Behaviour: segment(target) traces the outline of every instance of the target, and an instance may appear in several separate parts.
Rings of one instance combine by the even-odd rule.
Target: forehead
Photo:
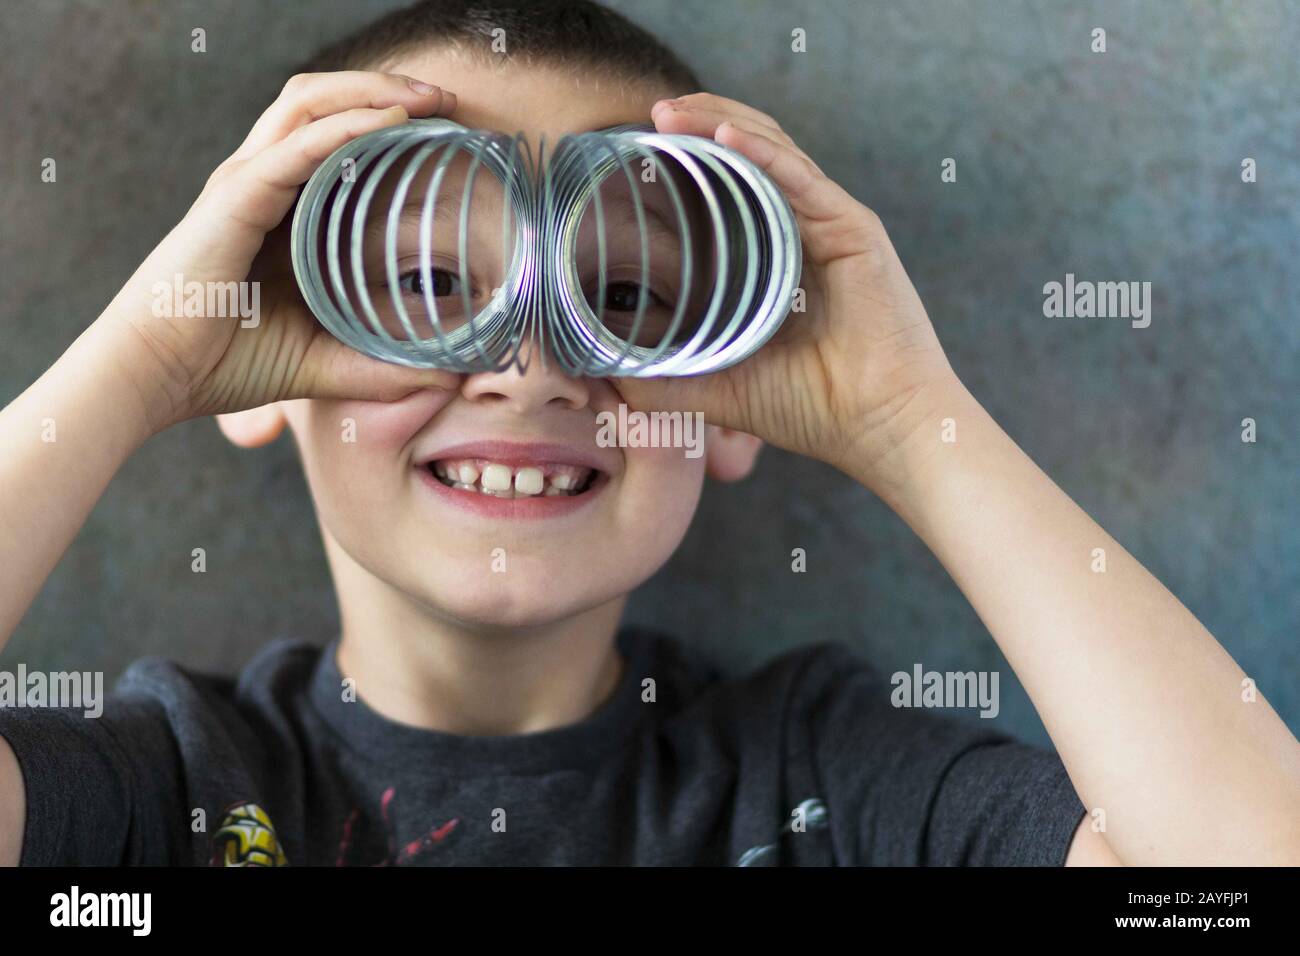
[[[451,47],[415,51],[387,61],[382,68],[441,86],[457,95],[457,107],[451,118],[470,128],[495,130],[509,134],[523,132],[534,146],[544,134],[547,144],[554,144],[563,134],[596,130],[623,123],[650,123],[649,110],[657,99],[674,94],[655,79],[641,80],[616,78],[587,67],[563,67],[543,63],[533,66],[507,60],[503,54],[497,64]]]

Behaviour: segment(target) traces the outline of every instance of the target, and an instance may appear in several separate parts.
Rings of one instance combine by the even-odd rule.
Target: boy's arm
[[[1104,813],[1104,842],[1123,863],[1300,863],[1300,745],[1261,696],[1243,700],[1243,674],[1222,647],[1181,604],[1042,473],[994,422],[954,375],[928,317],[878,217],[825,175],[770,115],[728,98],[698,93],[657,104],[651,114],[659,131],[707,136],[744,154],[769,173],[792,204],[803,239],[805,311],[792,315],[768,344],[748,360],[713,375],[625,381],[619,388],[636,407],[701,411],[712,424],[748,432],[783,448],[831,463],[881,496],[911,525],[941,560],[982,618],[1030,694],[1086,807]],[[1072,845],[1072,862],[1106,859],[1087,818]],[[1105,549],[1105,573],[1091,571],[1096,548]],[[956,442],[942,442],[948,418],[955,428]]]
[[[316,323],[289,281],[265,281],[258,321],[246,328],[239,317],[155,315],[156,288],[180,275],[188,283],[257,281],[255,265],[267,237],[291,208],[301,185],[335,149],[357,136],[419,116],[451,114],[457,101],[452,93],[408,77],[369,71],[294,76],[233,155],[215,171],[182,221],[158,245],[105,310],[50,369],[0,413],[0,651],[119,467],[152,434],[185,419],[254,407],[283,399],[339,396],[392,401],[422,387],[440,387],[456,380],[449,372],[403,368],[366,357],[335,340]],[[10,744],[0,742],[0,861],[18,861],[25,823],[20,811],[23,780]]]
[[[1245,674],[1190,612],[1031,461],[954,377],[917,398],[909,433],[883,460],[864,452],[845,470],[881,495],[936,554],[983,620],[1027,690],[1092,818],[1105,825],[1105,842],[1127,864],[1300,864],[1300,746],[1262,696],[1243,694]],[[1082,832],[1073,849],[1085,854],[1091,839]],[[944,443],[945,419],[957,440]]]
[[[4,738],[0,736],[0,866],[17,866],[20,860],[25,824],[26,805],[22,774],[16,758],[11,748]]]
[[[119,467],[152,434],[147,408],[164,406],[160,386],[151,394],[145,343],[104,323],[94,323],[45,374],[0,413],[0,490],[0,567],[4,567],[4,586],[0,590],[0,650],[8,639]]]
[[[1099,866],[1123,866],[1122,862],[1106,842],[1104,834],[1094,827],[1091,816],[1084,818],[1076,830],[1067,854],[1065,865],[1072,867]]]
[[[455,107],[455,95],[403,76],[366,71],[295,76],[250,132],[241,147],[214,172],[185,217],[149,255],[102,314],[49,370],[0,414],[0,565],[6,572],[0,591],[0,651],[117,469],[150,435],[184,419],[255,407],[287,398],[338,396],[391,400],[454,377],[443,372],[409,370],[368,358],[332,339],[307,311],[290,279],[259,280],[257,262],[267,236],[289,212],[301,185],[335,149],[359,135],[406,121],[412,115],[448,114]],[[247,326],[243,317],[157,315],[159,295],[179,275],[185,283],[261,282],[260,314]],[[266,262],[283,250],[271,248]]]

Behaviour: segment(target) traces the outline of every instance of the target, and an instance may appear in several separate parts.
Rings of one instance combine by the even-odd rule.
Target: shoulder
[[[659,702],[669,705],[662,709],[675,720],[690,720],[706,716],[714,720],[740,722],[753,733],[763,719],[780,724],[809,717],[820,703],[842,691],[852,681],[875,683],[880,678],[863,658],[842,642],[826,641],[786,649],[747,669],[723,666],[716,657],[675,637],[634,628],[633,637],[644,644],[642,652],[631,656],[630,665],[655,678]]]
[[[669,689],[670,706],[661,713],[661,727],[697,729],[702,723],[713,727],[737,751],[773,748],[814,762],[819,772],[860,782],[910,776],[933,783],[939,782],[962,756],[977,750],[1008,758],[1037,751],[1012,745],[1015,739],[989,721],[955,715],[952,711],[915,706],[910,695],[900,700],[897,675],[871,664],[861,653],[843,641],[820,641],[782,651],[745,673],[729,673],[706,665],[698,652],[674,639],[660,637],[656,656],[665,672],[685,675]]]
[[[75,706],[0,708],[0,731],[20,764],[28,811],[22,862],[67,864],[171,863],[201,859],[206,849],[187,824],[195,807],[213,814],[229,803],[231,792],[265,803],[260,782],[292,772],[296,741],[292,695],[306,687],[321,649],[297,641],[278,641],[267,645],[234,675],[209,674],[158,656],[141,657],[128,666],[110,694],[102,694],[103,676],[98,677],[94,700],[83,699]],[[289,700],[283,706],[274,699],[283,693]]]
[[[711,689],[722,698],[755,706],[761,703],[783,707],[793,713],[815,706],[817,702],[856,686],[887,686],[887,680],[859,653],[842,641],[820,641],[785,649],[747,670],[727,674],[719,668],[714,669],[715,682]]]
[[[289,713],[301,707],[324,649],[302,640],[282,639],[267,643],[234,674],[215,673],[192,667],[158,655],[143,656],[129,665],[104,703],[104,717],[108,722],[149,720],[164,723],[174,737],[193,740],[221,736],[243,739],[261,736],[268,724],[285,724]]]
[[[167,700],[195,695],[212,700],[257,696],[270,689],[291,690],[308,682],[323,651],[321,647],[300,640],[282,639],[265,644],[234,676],[197,669],[158,655],[149,655],[137,659],[126,668],[115,689],[115,693],[133,697],[151,697]]]

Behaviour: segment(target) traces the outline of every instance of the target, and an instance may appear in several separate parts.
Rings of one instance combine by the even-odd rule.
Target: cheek
[[[404,449],[452,397],[452,393],[440,390],[423,390],[393,403],[312,400],[295,428],[306,472],[318,507],[330,526],[359,512],[389,508],[395,504],[394,489],[408,478]]]
[[[388,403],[345,400],[336,401],[316,400],[309,403],[303,419],[294,427],[310,469],[319,477],[326,477],[336,469],[342,474],[374,466],[379,455],[394,459],[453,397],[452,393],[439,390],[422,390],[396,402]]]
[[[455,393],[447,390],[425,389],[392,403],[353,401],[316,402],[313,406],[312,433],[327,438],[340,436],[349,421],[353,424],[356,444],[362,447],[397,453],[453,399]]]
[[[665,562],[685,534],[698,505],[705,473],[704,458],[687,458],[681,448],[638,448],[625,450],[627,467],[620,502],[620,524],[629,529],[628,540],[637,541],[647,555],[656,554],[659,560]]]

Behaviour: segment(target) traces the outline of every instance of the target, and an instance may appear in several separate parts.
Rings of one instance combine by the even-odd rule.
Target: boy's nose
[[[503,371],[475,373],[466,376],[461,389],[463,396],[469,400],[506,403],[512,411],[527,412],[539,410],[548,406],[578,409],[586,407],[590,400],[590,379],[566,375],[553,355],[547,354],[544,358],[534,336],[521,344],[519,360]]]

